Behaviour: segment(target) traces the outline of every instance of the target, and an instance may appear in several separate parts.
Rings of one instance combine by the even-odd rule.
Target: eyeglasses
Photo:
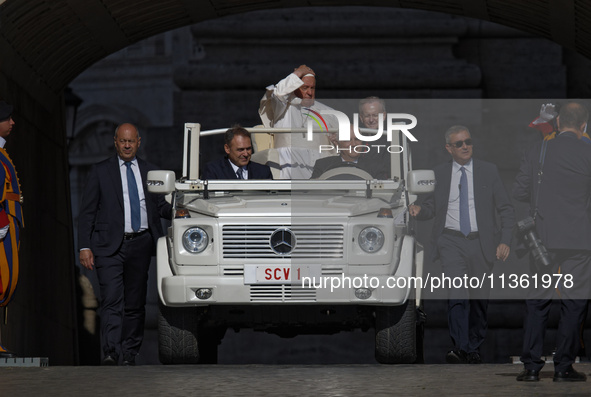
[[[464,144],[465,142],[466,146],[472,146],[472,139],[467,139],[463,141],[458,141],[451,143],[449,143],[450,146],[454,146],[457,148],[461,148]]]

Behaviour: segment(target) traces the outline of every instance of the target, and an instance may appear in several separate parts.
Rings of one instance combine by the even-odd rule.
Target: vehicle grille
[[[243,276],[244,274],[244,269],[241,265],[240,267],[224,267],[223,270],[223,275],[226,276]]]
[[[297,258],[343,258],[344,234],[344,225],[224,225],[223,230],[223,258],[253,259],[262,258],[288,259]],[[271,249],[270,240],[271,236],[276,230],[281,228],[290,229],[296,239],[295,249],[290,253],[282,255],[276,253]]]
[[[251,285],[250,290],[250,298],[251,302],[288,301],[316,301],[316,290],[313,288],[303,288],[298,286],[286,285]]]

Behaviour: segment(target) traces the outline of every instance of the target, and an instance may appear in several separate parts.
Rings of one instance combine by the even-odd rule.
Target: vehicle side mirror
[[[174,171],[160,170],[154,171],[148,171],[148,179],[147,183],[148,187],[148,191],[151,193],[164,194],[171,194],[175,189],[175,181],[176,179]]]
[[[407,188],[409,193],[411,194],[430,193],[434,191],[435,185],[435,176],[433,170],[413,170],[408,173],[407,182]]]

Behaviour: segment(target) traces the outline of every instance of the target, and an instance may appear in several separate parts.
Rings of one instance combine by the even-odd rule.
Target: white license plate
[[[320,277],[320,266],[309,266],[293,265],[289,266],[285,265],[281,266],[267,265],[246,265],[244,274],[245,280],[245,284],[300,284],[303,277]]]

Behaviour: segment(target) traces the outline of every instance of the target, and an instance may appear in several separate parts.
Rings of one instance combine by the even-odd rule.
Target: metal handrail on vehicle
[[[316,181],[304,180],[240,180],[238,184],[236,180],[195,180],[183,179],[175,183],[177,189],[182,190],[207,190],[211,191],[215,190],[232,191],[264,190],[275,191],[291,191],[295,190],[308,191],[331,190],[357,190],[361,191],[370,190],[381,191],[396,190],[400,186],[399,182],[391,180],[322,180],[321,183],[310,183]]]
[[[302,133],[304,134],[308,132],[308,128],[285,128],[263,127],[244,127],[248,132],[253,133],[264,133],[273,134],[280,133],[278,134],[291,133]],[[201,131],[199,136],[209,136],[221,134],[225,133],[227,130],[227,128],[223,129],[217,129]],[[377,129],[363,128],[358,128],[359,132],[364,133],[371,133],[375,134],[378,130]],[[338,133],[340,129],[334,128],[328,128],[330,129],[320,132],[333,133]],[[317,133],[319,131],[313,130]]]
[[[183,163],[183,179],[190,181],[199,181],[199,153],[200,145],[199,141],[201,136],[208,136],[217,135],[225,133],[228,129],[217,129],[201,131],[199,123],[185,123]],[[267,133],[271,134],[300,133],[308,133],[308,128],[280,128],[258,127],[244,128],[251,133]],[[359,128],[359,132],[376,134],[377,129]],[[327,132],[338,133],[338,129],[329,128]],[[408,170],[407,166],[402,166],[403,176]],[[278,186],[276,179],[272,186]],[[292,183],[295,181],[286,181]]]

